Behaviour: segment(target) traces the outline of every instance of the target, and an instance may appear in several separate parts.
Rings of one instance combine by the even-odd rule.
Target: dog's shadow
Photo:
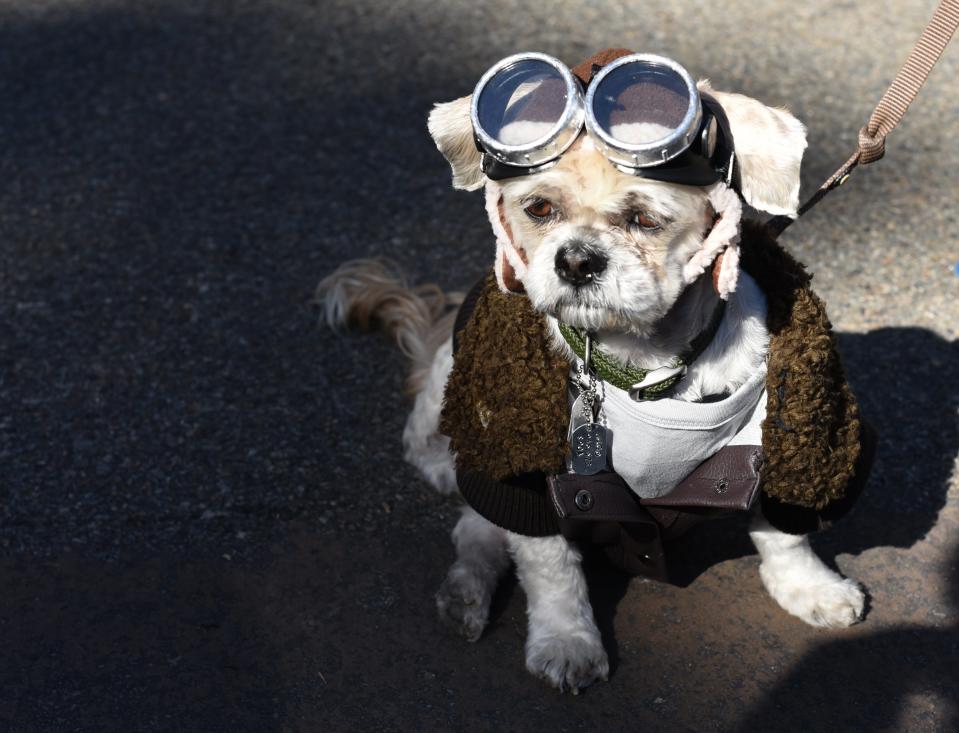
[[[838,553],[859,553],[876,546],[910,547],[930,532],[944,503],[959,442],[959,428],[956,417],[959,404],[959,342],[949,342],[925,328],[884,328],[863,334],[843,333],[837,337],[848,379],[859,401],[862,414],[873,424],[879,436],[877,456],[867,487],[854,509],[831,530],[813,536],[814,543],[827,563]],[[721,562],[755,553],[748,536],[746,516],[704,523],[666,548],[671,582],[682,587],[691,584],[706,570]],[[615,670],[618,656],[612,621],[632,578],[609,566],[600,553],[586,551],[585,565],[594,613]]]

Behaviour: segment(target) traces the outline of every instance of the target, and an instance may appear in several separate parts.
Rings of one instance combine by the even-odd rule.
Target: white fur
[[[570,325],[591,330],[612,330],[643,335],[663,319],[686,285],[684,271],[690,259],[702,248],[707,219],[708,194],[702,189],[647,180],[620,173],[601,154],[577,141],[556,165],[544,172],[502,184],[502,198],[515,245],[525,253],[528,264],[522,283],[535,309],[556,317]],[[572,241],[588,242],[590,248],[607,258],[607,267],[590,289],[578,289],[560,280],[554,267],[557,253]],[[631,201],[640,201],[665,224],[662,231],[648,233],[620,225],[614,215]],[[546,227],[533,224],[523,212],[524,202],[533,197],[553,197],[558,213]]]
[[[452,171],[454,188],[466,190],[475,190],[481,187],[486,179],[480,168],[481,155],[474,143],[470,114],[471,94],[448,103],[436,104],[428,117],[428,129],[437,147],[449,163]]]
[[[764,519],[760,517],[754,520],[749,534],[761,556],[760,575],[763,583],[770,594],[784,610],[813,626],[828,627],[847,627],[859,621],[863,615],[865,596],[858,582],[841,576],[826,566],[812,549],[806,536],[787,534],[775,529]]]
[[[441,493],[448,494],[456,490],[454,459],[449,450],[450,439],[439,432],[439,423],[446,381],[453,364],[451,339],[447,338],[436,354],[428,373],[424,386],[415,396],[414,405],[407,419],[403,433],[404,458],[421,472],[424,478]]]
[[[697,85],[699,89],[715,98],[726,113],[734,140],[736,159],[745,200],[753,207],[763,211],[795,217],[799,203],[800,169],[802,158],[807,145],[805,126],[786,109],[769,107],[747,96],[713,90],[708,80],[702,80]]]
[[[522,280],[526,276],[527,266],[503,225],[499,211],[500,204],[502,197],[502,188],[496,181],[488,180],[485,187],[485,206],[489,222],[494,234],[496,246],[494,265],[495,273],[500,289],[505,292],[510,292],[506,282],[503,270],[505,261],[509,262],[517,279]]]
[[[496,273],[503,288],[503,262],[510,263],[535,309],[549,316],[555,348],[571,359],[572,355],[556,329],[556,319],[597,332],[598,343],[616,360],[645,368],[666,365],[706,325],[719,296],[728,300],[724,320],[711,344],[690,368],[675,396],[686,401],[737,389],[765,358],[768,345],[765,297],[751,277],[740,272],[738,244],[741,204],[723,183],[704,190],[629,176],[616,170],[584,135],[547,171],[495,184],[482,176],[469,122],[469,96],[434,108],[429,121],[430,133],[452,167],[454,187],[474,190],[486,183],[486,208],[496,239]],[[507,533],[466,507],[452,534],[457,557],[435,599],[442,621],[473,642],[480,637],[488,620],[490,600],[511,554],[528,601],[527,668],[556,687],[576,691],[608,675],[608,661],[592,614],[578,550],[562,537],[534,538]],[[363,324],[376,318],[392,331],[415,363],[417,395],[403,434],[404,456],[442,493],[455,489],[455,471],[448,438],[438,433],[444,386],[452,364],[448,317],[440,318],[444,300],[405,289],[379,271],[362,276],[368,262],[326,278],[320,292],[330,320],[339,323],[355,312]],[[798,203],[799,167],[806,143],[804,126],[783,110],[774,110],[744,96],[712,91],[706,81],[699,87],[715,97],[726,111],[734,134],[744,199],[767,212],[794,214]],[[783,534],[758,518],[749,532],[761,555],[760,575],[771,595],[785,610],[816,626],[847,626],[862,617],[864,595],[858,585],[827,568],[812,551],[805,537]],[[576,288],[557,275],[556,259],[570,242],[583,243],[605,258],[606,266],[587,286]],[[534,198],[551,201],[555,216],[535,222],[523,210]],[[663,225],[657,228],[635,226],[622,220],[635,206]],[[725,252],[718,276],[719,295],[713,291],[708,271],[718,253]],[[434,353],[431,365],[423,362],[425,352]]]
[[[507,552],[507,533],[486,520],[469,507],[464,507],[460,519],[451,534],[458,555],[436,595],[437,608],[441,620],[450,628],[470,641],[478,641],[488,621],[490,605],[497,583],[509,566],[509,558]]]
[[[526,664],[529,671],[561,690],[569,689],[575,693],[593,682],[607,677],[609,669],[608,661],[589,601],[587,587],[581,566],[581,555],[562,536],[546,537],[529,537],[508,533],[509,547],[517,567],[517,574],[526,594],[529,631],[526,643]]]

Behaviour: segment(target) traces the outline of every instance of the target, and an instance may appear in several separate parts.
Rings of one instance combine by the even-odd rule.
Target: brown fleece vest
[[[857,466],[861,445],[858,405],[846,381],[824,304],[809,288],[810,274],[772,239],[763,225],[744,221],[741,244],[741,264],[765,293],[768,305],[767,325],[770,335],[767,384],[767,416],[762,426],[764,463],[761,471],[764,513],[785,531],[807,531],[818,527],[796,519],[794,510],[828,520],[845,511],[861,487],[864,466]],[[450,437],[459,475],[482,475],[506,483],[526,474],[564,474],[567,451],[568,409],[566,391],[570,364],[549,346],[544,316],[533,311],[527,298],[501,293],[491,273],[464,328],[458,333],[453,368],[446,385],[441,431]]]

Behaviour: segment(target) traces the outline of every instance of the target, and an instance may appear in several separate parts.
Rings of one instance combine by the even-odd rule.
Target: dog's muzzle
[[[599,69],[586,89],[567,67],[555,58],[542,53],[522,53],[505,58],[483,74],[472,95],[471,117],[476,145],[482,153],[482,171],[494,181],[545,171],[572,145],[584,127],[599,150],[621,171],[646,178],[703,187],[724,179],[730,182],[733,170],[733,142],[724,112],[713,98],[700,94],[690,74],[674,60],[651,54],[628,54]]]

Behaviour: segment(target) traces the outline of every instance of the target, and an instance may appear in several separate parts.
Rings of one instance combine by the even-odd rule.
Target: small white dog
[[[497,181],[487,178],[471,118],[471,96],[436,106],[429,118],[429,133],[452,167],[454,187],[472,191],[485,185],[490,220],[498,239],[496,271],[501,288],[524,291],[534,311],[545,315],[551,344],[574,365],[581,364],[558,328],[559,321],[590,333],[611,360],[649,370],[668,364],[703,330],[721,297],[726,299],[725,315],[710,343],[688,368],[670,397],[690,403],[735,392],[766,367],[766,298],[754,280],[736,266],[740,200],[723,181],[700,186],[671,183],[622,171],[589,133],[581,131],[550,167]],[[528,600],[527,669],[559,689],[576,691],[608,675],[608,660],[593,616],[577,547],[562,536],[530,537],[501,529],[467,506],[451,535],[458,555],[436,597],[440,617],[472,642],[481,638],[494,590],[512,560]],[[380,262],[358,261],[345,264],[322,282],[318,291],[328,324],[380,325],[393,334],[414,365],[409,384],[416,398],[403,435],[405,457],[443,494],[456,491],[456,469],[448,438],[439,431],[446,382],[453,364],[449,302],[437,287],[411,289]],[[806,145],[804,126],[789,113],[741,95],[718,92],[702,81],[697,87],[723,107],[735,144],[739,193],[749,205],[769,213],[794,215],[798,204],[800,162]],[[814,554],[806,536],[779,532],[757,512],[749,533],[761,557],[760,574],[765,587],[782,608],[813,626],[846,627],[862,617],[865,596],[858,584],[835,573]],[[727,251],[715,285],[707,270],[720,249]]]

